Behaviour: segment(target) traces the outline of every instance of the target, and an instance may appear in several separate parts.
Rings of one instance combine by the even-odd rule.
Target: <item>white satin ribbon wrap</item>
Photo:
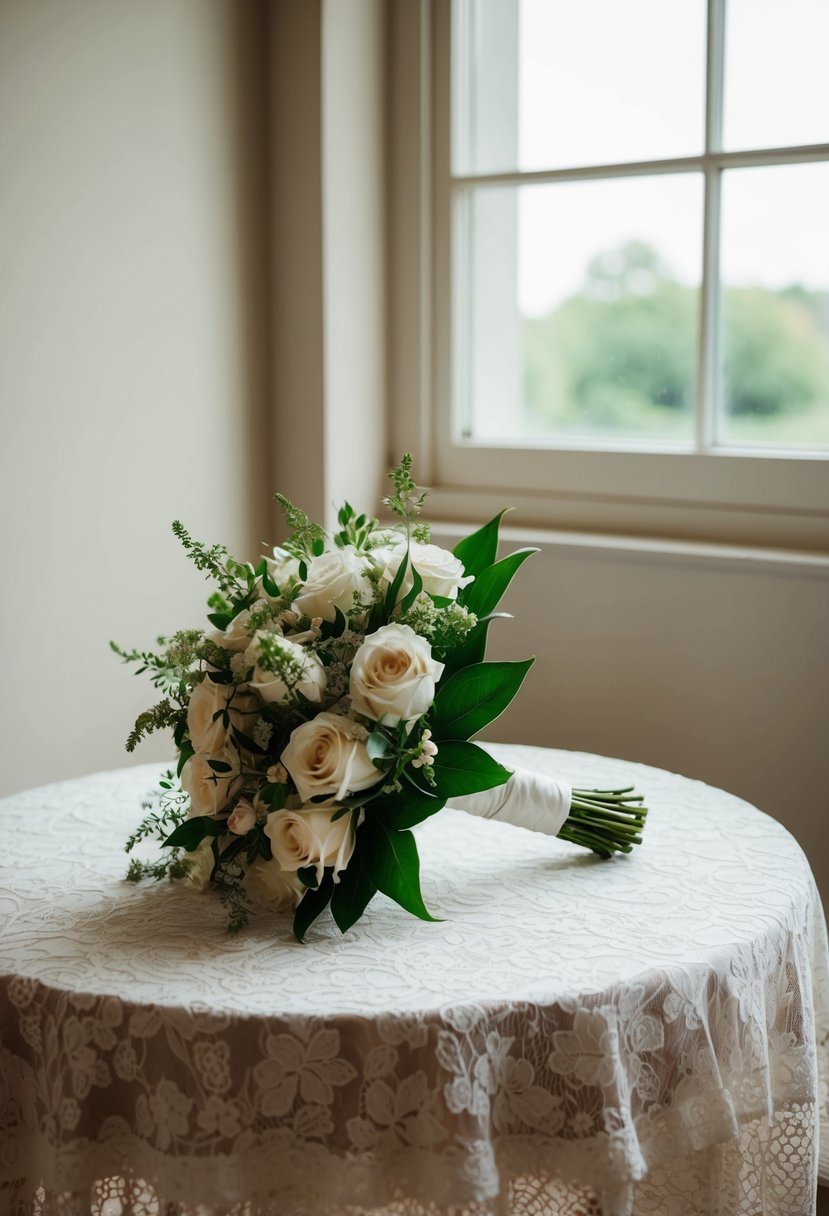
[[[491,818],[556,837],[568,816],[571,804],[572,789],[569,784],[544,774],[518,768],[504,785],[482,792],[451,799],[448,805],[480,817]]]

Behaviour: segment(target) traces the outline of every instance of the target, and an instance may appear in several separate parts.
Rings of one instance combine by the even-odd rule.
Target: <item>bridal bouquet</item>
[[[293,929],[299,941],[327,905],[342,933],[356,922],[378,890],[421,919],[433,920],[422,899],[414,827],[453,800],[474,813],[503,817],[559,836],[607,856],[638,844],[645,813],[629,790],[579,791],[505,768],[470,739],[503,712],[519,689],[533,662],[484,662],[487,632],[500,600],[531,547],[497,560],[500,514],[449,552],[430,543],[429,529],[420,517],[425,495],[414,483],[408,454],[390,475],[394,490],[383,502],[398,522],[388,527],[344,504],[332,535],[279,494],[291,537],[255,566],[232,559],[223,547],[199,544],[177,521],[172,527],[191,559],[216,585],[208,601],[210,631],[186,630],[158,640],[157,652],[113,650],[151,676],[163,699],[139,716],[126,744],[129,752],[153,730],[171,728],[178,753],[177,769],[166,773],[126,851],[150,836],[159,840],[167,854],[160,862],[130,861],[128,879],[187,877],[204,888],[213,885],[228,910],[231,932],[245,925],[253,902],[294,909]]]

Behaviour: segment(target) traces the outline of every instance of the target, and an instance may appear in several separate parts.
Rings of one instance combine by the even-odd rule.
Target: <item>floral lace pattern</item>
[[[380,897],[346,938],[322,921],[302,948],[291,940],[289,918],[263,912],[238,939],[225,936],[221,908],[185,886],[147,891],[124,884],[119,842],[156,770],[137,768],[35,790],[0,802],[0,815],[39,817],[44,853],[33,860],[10,831],[0,886],[0,1212],[109,1216],[271,1216],[630,1216],[798,1216],[812,1211],[818,1167],[818,1111],[829,1124],[829,967],[824,922],[808,865],[786,830],[737,799],[692,781],[636,765],[540,749],[501,747],[499,759],[561,775],[577,785],[636,781],[652,808],[645,845],[633,856],[603,863],[562,842],[448,810],[418,829],[426,899],[442,922],[423,925]]]

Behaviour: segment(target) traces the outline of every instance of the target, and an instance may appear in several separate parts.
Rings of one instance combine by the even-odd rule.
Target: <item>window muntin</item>
[[[527,123],[528,101],[542,88],[543,28],[569,28],[573,9],[539,0],[456,0],[454,11],[453,98],[454,166],[450,184],[454,270],[452,434],[461,443],[501,441],[647,449],[654,443],[699,452],[803,449],[827,451],[824,420],[829,403],[820,386],[825,332],[823,272],[811,276],[808,301],[802,298],[804,257],[796,250],[785,264],[792,207],[777,204],[783,187],[771,192],[764,208],[739,208],[740,182],[753,165],[757,182],[795,182],[798,172],[819,174],[829,161],[829,146],[774,148],[769,141],[748,153],[722,151],[723,82],[729,79],[723,4],[709,2],[707,59],[701,55],[702,4],[676,4],[686,23],[685,64],[696,65],[698,84],[683,120],[671,115],[673,142],[655,140],[652,112],[621,99],[619,108],[643,138],[602,145],[601,116],[609,116],[606,101],[583,118],[551,91],[548,137],[533,137]],[[753,411],[744,384],[749,377],[752,342],[762,341],[771,365],[791,357],[791,331],[810,316],[818,337],[803,347],[817,364],[805,378],[814,388],[811,398],[782,375]],[[639,31],[639,52],[656,61],[663,46],[664,26],[647,3],[620,7],[611,0],[591,0],[578,11],[612,42],[612,17],[623,13],[628,36]],[[753,286],[745,277],[719,282],[737,246],[748,243],[758,251],[756,288],[767,304],[763,338],[739,333],[752,318],[744,296]],[[686,202],[643,204],[637,218],[619,226],[626,207],[573,207],[573,198],[658,198],[671,184]],[[617,265],[621,282],[604,284],[619,297],[615,307],[598,307],[595,270]],[[829,218],[810,228],[815,245],[812,266],[827,262]],[[777,286],[763,281],[762,248],[776,250]],[[797,130],[829,139],[829,112]],[[555,47],[558,58],[570,49],[573,66],[589,44],[583,39]],[[590,322],[580,336],[562,332],[579,308]],[[704,116],[705,139],[693,154],[693,110]],[[672,159],[625,164],[648,147]],[[586,273],[579,285],[570,280],[577,249]],[[576,157],[574,130],[578,147],[592,150],[594,164]],[[731,217],[741,211],[743,234],[735,239]],[[545,315],[532,308],[546,292],[550,306]],[[666,300],[681,320],[665,326]],[[732,24],[736,40],[745,22],[739,10]],[[704,221],[689,200],[705,198]],[[648,350],[658,365],[647,369]],[[721,233],[721,212],[730,226]],[[574,367],[573,346],[582,348]]]

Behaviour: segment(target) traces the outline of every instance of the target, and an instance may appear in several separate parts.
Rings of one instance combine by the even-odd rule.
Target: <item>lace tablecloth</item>
[[[733,796],[666,772],[595,756],[503,746],[500,759],[563,776],[579,786],[636,782],[652,807],[644,844],[634,855],[605,862],[560,841],[449,809],[418,829],[426,902],[442,923],[421,923],[378,895],[363,921],[343,938],[328,919],[317,923],[303,947],[292,941],[288,917],[263,912],[240,937],[228,937],[220,902],[183,884],[128,886],[122,847],[157,770],[137,767],[31,791],[1,802],[0,927],[0,1211],[88,1215],[323,1216],[383,1211],[388,1216],[535,1216],[637,1213],[804,1216],[813,1210],[818,1154],[818,1108],[826,1115],[829,1044],[829,973],[824,922],[810,870],[798,846],[781,826]]]

